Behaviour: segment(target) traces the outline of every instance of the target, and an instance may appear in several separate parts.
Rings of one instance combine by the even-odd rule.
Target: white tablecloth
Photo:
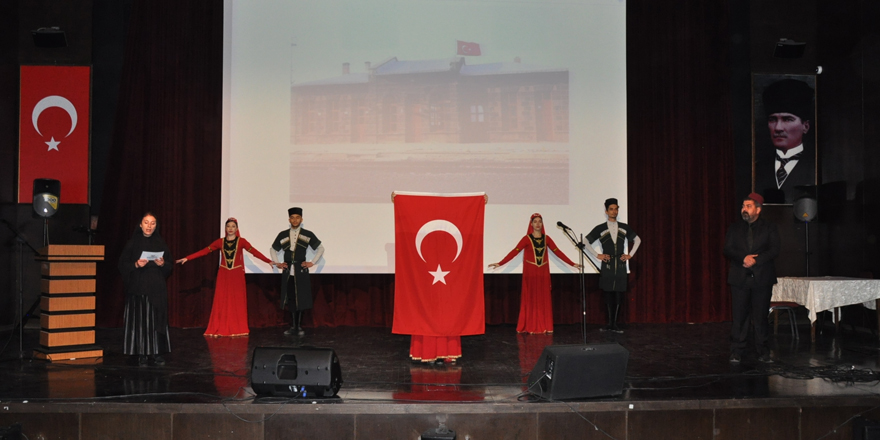
[[[811,323],[816,321],[818,312],[829,310],[847,305],[862,304],[871,309],[875,309],[876,299],[880,298],[880,280],[839,277],[779,277],[777,283],[773,288],[772,301],[791,301],[805,306],[808,310]]]

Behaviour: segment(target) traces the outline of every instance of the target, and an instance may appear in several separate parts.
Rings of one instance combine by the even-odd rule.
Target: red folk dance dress
[[[461,343],[461,336],[438,336],[412,335],[410,347],[410,356],[412,360],[426,363],[433,362],[440,360],[448,362],[454,362],[462,356]]]
[[[216,240],[207,247],[186,257],[188,261],[204,256],[217,250],[222,249],[224,255],[219,266],[210,319],[204,336],[245,336],[249,334],[244,264],[242,250],[246,250],[260,260],[271,264],[271,260],[257,250],[243,237],[238,237],[233,241],[227,241],[224,237]]]
[[[513,259],[519,252],[523,251],[523,272],[521,302],[517,328],[517,332],[537,334],[553,332],[553,321],[551,295],[551,288],[548,248],[564,262],[572,266],[576,265],[565,255],[558,248],[552,239],[545,234],[539,239],[534,238],[530,233],[522,238],[515,248],[497,264],[503,265]]]

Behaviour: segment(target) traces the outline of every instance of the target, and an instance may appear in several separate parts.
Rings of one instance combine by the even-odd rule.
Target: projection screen
[[[605,219],[603,201],[611,196],[620,199],[621,221],[626,221],[626,149],[625,2],[617,0],[459,0],[284,0],[226,1],[224,15],[223,154],[221,218],[237,217],[242,235],[266,254],[277,233],[288,228],[287,208],[303,207],[304,227],[316,233],[326,249],[316,273],[394,273],[394,221],[391,191],[488,194],[484,236],[484,265],[501,260],[526,232],[531,213],[542,213],[547,232],[570,258],[577,260],[577,250],[556,225],[559,220],[581,235]],[[272,273],[272,268],[245,254],[247,273]],[[550,269],[556,273],[573,271],[554,257]],[[521,272],[520,258],[496,272]]]

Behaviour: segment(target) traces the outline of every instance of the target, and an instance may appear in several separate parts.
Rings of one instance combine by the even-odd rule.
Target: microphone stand
[[[580,241],[575,237],[572,230],[569,228],[560,224],[558,226],[562,228],[569,240],[579,249],[580,273],[581,302],[582,304],[582,333],[583,343],[585,346],[587,341],[586,318],[586,298],[584,262],[586,259],[596,270],[599,274],[601,271],[585,252],[585,244],[583,241],[583,234],[580,234]]]
[[[580,284],[582,308],[582,334],[583,344],[586,345],[586,308],[585,285],[585,280],[584,261],[585,257],[583,251],[579,248],[579,255],[580,269],[579,267],[580,275]],[[577,245],[581,245],[583,242],[583,234],[580,234],[580,239]]]
[[[23,307],[23,244],[27,244],[30,249],[37,255],[41,255],[15,227],[3,218],[2,221],[12,233],[16,236],[15,240],[17,245],[17,252],[19,261],[17,278],[18,308],[18,314],[19,320],[18,324],[19,330],[19,359],[24,360],[23,343],[23,328],[24,324]]]
[[[805,226],[805,240],[806,272],[806,276],[810,278],[810,258],[809,237],[810,239],[809,230],[809,221],[804,222]]]
[[[97,229],[92,229],[88,226],[78,226],[73,228],[73,231],[83,233],[87,235],[88,239],[88,244],[91,245],[93,244],[93,240],[98,231]]]

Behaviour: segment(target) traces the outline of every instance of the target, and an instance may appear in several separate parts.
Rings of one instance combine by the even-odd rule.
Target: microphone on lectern
[[[570,228],[560,221],[557,221],[557,226],[567,230],[571,230],[571,228]]]

